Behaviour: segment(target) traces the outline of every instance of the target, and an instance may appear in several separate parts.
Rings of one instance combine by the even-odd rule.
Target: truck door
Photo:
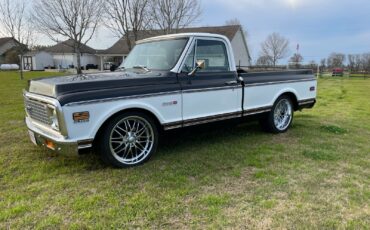
[[[193,41],[193,44],[188,53],[188,55],[183,64],[181,73],[179,75],[179,79],[182,87],[183,117],[184,126],[195,124],[204,123],[211,121],[227,119],[237,117],[241,115],[241,86],[236,82],[237,76],[236,71],[231,71],[229,63],[232,64],[227,46],[223,39],[211,38],[198,38]],[[192,77],[187,74],[195,68],[196,62],[202,60],[205,64],[204,69],[199,69]]]

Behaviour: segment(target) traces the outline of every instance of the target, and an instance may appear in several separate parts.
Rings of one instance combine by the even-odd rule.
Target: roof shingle
[[[75,53],[73,46],[73,40],[70,39],[63,42],[61,42],[55,45],[45,49],[46,52],[53,53]],[[81,45],[81,53],[95,54],[96,52],[96,50],[86,45],[82,44]]]

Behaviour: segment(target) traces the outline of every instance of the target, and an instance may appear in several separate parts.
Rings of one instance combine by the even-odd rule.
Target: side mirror
[[[196,67],[187,75],[190,76],[194,76],[196,72],[200,69],[204,69],[205,67],[205,60],[198,60],[196,63]]]

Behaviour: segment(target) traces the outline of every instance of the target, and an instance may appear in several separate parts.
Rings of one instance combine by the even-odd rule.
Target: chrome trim
[[[291,83],[302,82],[315,81],[317,80],[312,78],[309,78],[305,79],[293,80],[279,81],[271,82],[257,83],[245,84],[245,87],[251,87],[256,86],[271,85],[278,84]]]
[[[184,90],[181,92],[186,93],[203,92],[211,91],[215,91],[231,89],[238,89],[243,87],[240,85],[232,85],[234,86],[230,86],[214,87],[208,88],[192,89]]]
[[[183,121],[175,122],[164,124],[163,125],[165,130],[169,130],[179,128],[186,127],[199,124],[203,124],[212,122],[230,119],[242,117],[242,113],[241,111],[237,111],[239,112],[227,113],[223,114],[197,118],[185,120]]]
[[[258,114],[266,112],[270,112],[272,108],[272,106],[264,106],[266,107],[261,107],[252,109],[248,109],[243,111],[243,115],[249,116],[250,115]]]
[[[189,120],[184,122],[183,127],[194,126],[192,125],[204,124],[219,121],[242,117],[242,113],[240,112],[238,112],[234,114],[224,115],[219,116],[221,117],[215,116],[214,116],[203,118],[198,118],[193,120]],[[203,120],[204,119],[206,120]]]
[[[166,92],[155,93],[138,95],[124,96],[111,98],[99,99],[89,100],[87,101],[73,102],[65,104],[65,106],[72,106],[89,104],[98,103],[121,100],[134,99],[139,99],[143,98],[159,96],[186,93],[200,92],[211,91],[223,90],[232,89],[242,88],[242,86],[238,86],[234,85],[236,86],[217,87],[209,88],[196,89],[182,90],[184,91],[179,90]]]
[[[64,106],[86,105],[84,104],[100,103],[114,101],[119,100],[134,99],[138,99],[142,98],[159,96],[176,94],[180,94],[182,92],[178,90],[177,91],[173,91],[156,93],[139,95],[125,96],[111,98],[99,99],[89,100],[87,101],[73,102],[65,104],[66,105]]]
[[[316,99],[314,98],[310,99],[307,99],[298,101],[298,105],[304,105],[314,103]]]
[[[45,130],[49,132],[57,132],[61,134],[65,137],[68,137],[68,133],[64,116],[63,112],[62,107],[59,102],[59,101],[53,98],[48,97],[31,93],[30,93],[25,90],[23,90],[23,96],[26,98],[30,98],[37,101],[41,102],[46,103],[55,107],[57,114],[59,126],[59,131],[53,130],[51,126],[47,126],[41,127]],[[39,125],[40,127],[40,122],[35,121],[37,120],[32,119],[32,122]],[[29,118],[28,114],[27,115]]]

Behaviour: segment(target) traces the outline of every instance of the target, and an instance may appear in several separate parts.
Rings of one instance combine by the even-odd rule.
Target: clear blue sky
[[[356,53],[370,52],[370,0],[202,0],[203,14],[199,21],[193,26],[202,26],[206,25],[211,26],[223,25],[227,19],[238,18],[248,32],[248,41],[252,56],[254,60],[258,57],[261,42],[265,39],[267,35],[273,32],[277,32],[289,39],[291,54],[294,53],[298,42],[300,45],[300,51],[306,62],[313,60],[317,61],[328,56],[331,52]],[[89,44],[95,48],[106,48],[117,40],[105,30],[101,30]]]

